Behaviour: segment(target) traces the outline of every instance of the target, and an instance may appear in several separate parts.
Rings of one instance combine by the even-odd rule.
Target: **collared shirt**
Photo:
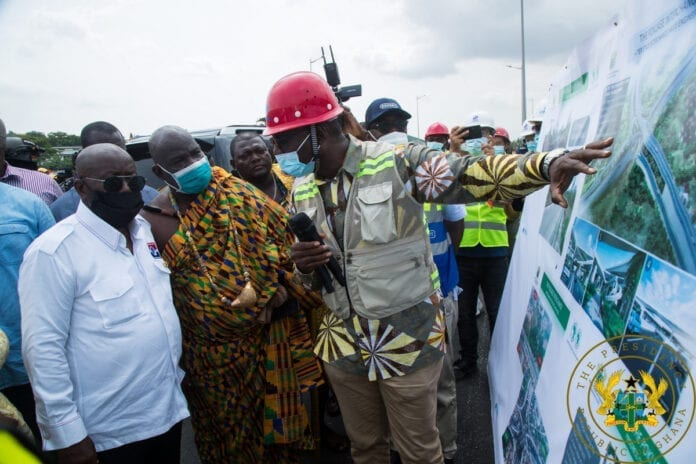
[[[27,251],[20,269],[19,291],[22,314],[23,355],[36,400],[37,418],[46,450],[59,449],[75,444],[89,435],[99,452],[162,434],[189,415],[180,384],[184,372],[178,367],[181,351],[181,330],[173,304],[168,270],[162,260],[147,222],[138,216],[129,224],[133,253],[127,248],[125,236],[102,220],[80,202],[76,214],[62,221],[34,242]],[[41,292],[36,289],[35,282],[42,282]]]
[[[21,346],[20,309],[17,287],[19,270],[24,252],[34,239],[53,225],[54,221],[47,206],[35,195],[21,189],[0,183],[0,200],[3,204],[0,208],[0,327],[9,338],[10,346],[7,360],[0,370],[0,389],[29,383],[22,359]],[[40,288],[43,283],[34,281],[34,289]]]
[[[40,197],[45,203],[49,205],[62,195],[63,193],[58,183],[49,176],[41,172],[15,167],[5,161],[5,174],[0,178],[0,182],[26,190]]]
[[[56,222],[60,221],[75,213],[80,202],[80,197],[74,186],[63,195],[50,205],[50,210],[54,217]],[[146,204],[150,202],[158,195],[158,191],[153,188],[146,185],[141,192],[141,196]]]

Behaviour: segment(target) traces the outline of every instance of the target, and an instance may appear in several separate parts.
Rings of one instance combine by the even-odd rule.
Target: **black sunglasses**
[[[81,178],[103,183],[105,191],[110,193],[119,192],[122,188],[124,182],[127,184],[131,192],[141,192],[146,183],[146,179],[142,176],[138,175],[133,176],[111,176],[105,179],[99,179],[87,177],[83,177]]]
[[[405,132],[407,128],[408,120],[381,120],[373,123],[371,127],[374,127],[384,133],[390,132],[395,130],[401,132]]]

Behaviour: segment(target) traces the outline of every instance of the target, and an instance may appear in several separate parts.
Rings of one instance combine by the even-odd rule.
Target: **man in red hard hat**
[[[443,151],[448,148],[449,134],[449,130],[443,123],[435,122],[429,126],[425,134],[426,145],[430,148]]]
[[[498,155],[509,153],[511,153],[511,144],[510,137],[508,132],[505,128],[501,127],[497,127],[490,142],[493,148],[493,154]]]
[[[338,261],[345,274],[345,287],[330,273],[335,292],[321,291],[331,313],[323,320],[314,351],[321,359],[338,399],[356,463],[388,463],[390,438],[405,463],[443,463],[436,421],[436,388],[443,357],[445,326],[440,303],[438,278],[423,220],[422,202],[463,204],[488,199],[510,199],[528,194],[550,183],[553,200],[566,207],[562,193],[575,174],[596,172],[586,163],[610,155],[611,139],[589,145],[586,149],[567,152],[563,149],[523,156],[476,157],[445,153],[412,143],[397,150],[389,143],[358,141],[342,132],[341,107],[327,83],[312,72],[297,72],[284,77],[274,84],[267,97],[267,135],[272,135],[279,152],[278,159],[297,174],[292,196],[296,210],[308,214],[325,241],[296,242],[292,248],[292,259],[305,284],[317,287],[316,270],[327,264],[331,255]]]

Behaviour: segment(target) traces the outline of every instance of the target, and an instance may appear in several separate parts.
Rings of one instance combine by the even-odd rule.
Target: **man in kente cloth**
[[[203,463],[297,462],[299,450],[313,447],[306,406],[302,401],[302,393],[321,384],[321,369],[313,354],[307,322],[297,303],[319,306],[293,276],[289,251],[294,239],[287,226],[287,213],[252,185],[232,176],[219,167],[212,167],[196,142],[183,128],[165,125],[153,133],[148,146],[154,163],[153,170],[168,186],[142,213],[151,222],[153,234],[171,272],[175,305],[181,321],[183,340],[182,366],[186,373],[183,385],[190,407],[198,452]]]

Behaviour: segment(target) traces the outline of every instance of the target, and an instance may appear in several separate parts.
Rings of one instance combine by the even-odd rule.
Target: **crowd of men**
[[[610,155],[611,138],[571,151],[560,148],[541,154],[534,145],[540,121],[533,121],[519,154],[512,154],[510,134],[484,112],[473,113],[462,126],[430,125],[423,144],[406,136],[410,115],[394,99],[380,98],[369,104],[363,123],[339,103],[327,82],[314,73],[298,72],[279,79],[268,93],[265,135],[239,134],[230,145],[232,173],[213,165],[187,130],[169,124],[154,131],[149,141],[153,173],[166,184],[159,192],[147,186],[116,127],[103,121],[86,125],[81,134],[83,148],[75,158],[73,187],[64,194],[48,175],[10,165],[5,159],[6,129],[0,120],[0,249],[2,277],[0,288],[0,345],[9,354],[0,371],[0,434],[12,432],[20,451],[62,463],[178,462],[182,421],[190,415],[202,463],[298,462],[328,442],[320,432],[327,416],[340,414],[355,463],[453,463],[457,452],[456,382],[478,369],[476,316],[480,293],[493,331],[507,270],[512,232],[525,195],[550,184],[553,201],[566,207],[563,192],[577,173],[594,174],[590,161]],[[31,448],[29,433],[44,453]]]

